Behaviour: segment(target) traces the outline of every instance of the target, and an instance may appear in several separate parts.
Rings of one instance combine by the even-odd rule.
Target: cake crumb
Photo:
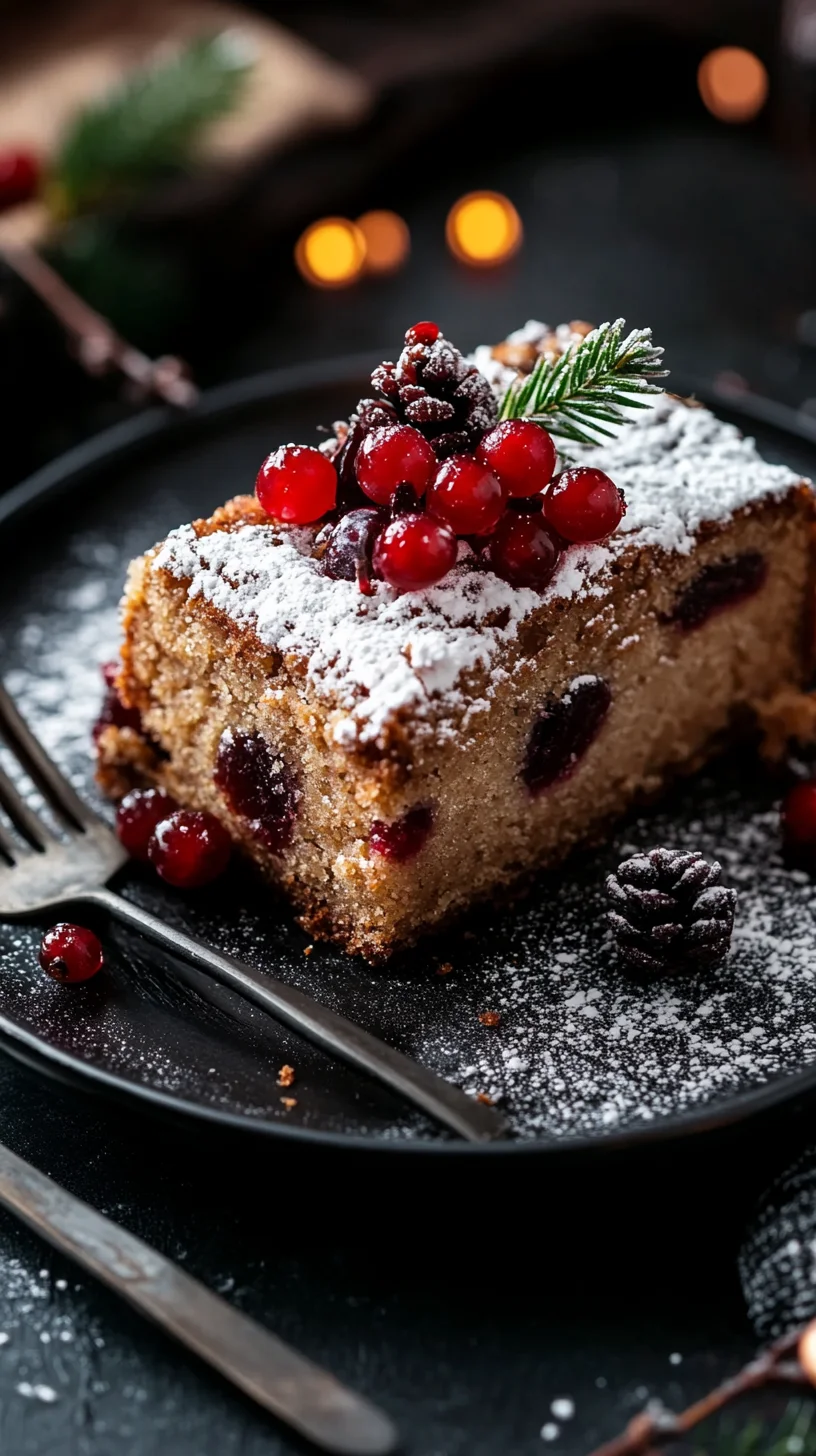
[[[449,962],[442,962],[437,968],[436,973],[443,976],[449,974],[453,971],[453,965]]]
[[[495,1028],[500,1024],[501,1016],[499,1012],[490,1010],[479,1013],[478,1018],[481,1024],[490,1028]]]
[[[278,1073],[277,1084],[282,1087],[288,1087],[292,1085],[295,1079],[295,1068],[285,1063],[280,1069]]]
[[[486,1105],[491,1106],[493,1105],[493,1099],[487,1094],[483,1092],[476,1093],[476,1100]]]
[[[292,1110],[297,1104],[297,1099],[293,1097],[282,1097],[279,1099],[286,1111]]]
[[[303,948],[303,954],[307,957],[311,956],[314,950],[314,944],[310,944]]]

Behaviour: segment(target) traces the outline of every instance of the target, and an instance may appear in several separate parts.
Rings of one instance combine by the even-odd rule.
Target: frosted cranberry
[[[99,715],[92,729],[92,738],[95,743],[105,728],[112,726],[120,729],[131,728],[139,734],[143,733],[141,714],[137,708],[128,708],[122,702],[114,685],[121,667],[119,661],[112,661],[101,665],[101,671],[106,689]]]
[[[433,477],[437,463],[432,447],[422,434],[411,426],[402,424],[373,430],[365,438],[356,456],[355,467],[358,483],[367,496],[381,505],[390,505],[397,487],[404,482],[409,484],[422,496]]]
[[[603,540],[617,528],[625,512],[625,500],[612,480],[603,472],[592,467],[577,467],[564,471],[553,480],[544,496],[544,514],[552,526],[565,540],[575,543],[589,543]]]
[[[124,797],[118,807],[116,817],[116,830],[121,843],[133,858],[147,862],[149,858],[149,844],[158,824],[176,810],[178,806],[168,793],[156,788],[144,790],[135,789]]]
[[[808,781],[797,784],[788,794],[783,803],[781,813],[781,823],[784,837],[788,845],[797,848],[816,848],[816,781]]]
[[[561,543],[540,513],[524,514],[508,511],[502,518],[488,544],[488,560],[494,572],[512,585],[531,587],[542,591],[551,580],[561,555]]]
[[[39,953],[39,961],[42,968],[50,976],[63,983],[80,983],[89,979],[98,973],[104,962],[102,945],[96,935],[86,928],[67,922],[62,922],[47,930],[42,938]]]
[[[545,489],[552,477],[556,461],[556,451],[552,438],[542,426],[531,420],[504,420],[484,436],[478,448],[478,457],[493,470],[509,497],[525,497],[537,494]]]
[[[682,592],[667,619],[687,631],[699,628],[713,615],[754,595],[764,585],[767,575],[767,562],[760,553],[752,552],[706,566]]]
[[[162,879],[176,888],[196,888],[210,883],[224,871],[230,858],[231,840],[226,830],[216,817],[205,811],[177,810],[159,822],[150,841],[148,857]]]
[[[448,525],[455,533],[463,535],[487,535],[495,528],[504,510],[505,493],[495,474],[472,455],[458,454],[450,457],[438,470],[427,492],[426,505],[429,514]]]
[[[399,516],[386,527],[376,541],[373,558],[375,571],[388,583],[401,591],[418,590],[431,587],[443,578],[455,563],[457,555],[457,540],[449,527],[423,514],[417,513]]]
[[[548,699],[533,726],[522,767],[522,778],[534,796],[557,781],[562,781],[570,776],[596,736],[608,713],[612,696],[608,682],[598,677],[584,677],[577,680],[562,697]]]
[[[437,324],[431,321],[421,321],[410,327],[405,333],[405,342],[408,346],[417,344],[431,345],[439,338],[441,330]]]
[[[424,846],[432,827],[432,811],[428,808],[419,807],[411,810],[392,823],[377,820],[372,823],[369,838],[371,851],[392,862],[403,863],[417,855]]]
[[[280,853],[291,842],[297,811],[299,792],[296,776],[283,759],[260,733],[236,733],[229,729],[221,736],[213,779],[233,813],[246,821],[254,837],[273,853]]]
[[[367,595],[372,593],[373,564],[372,555],[375,540],[384,523],[382,514],[373,508],[361,508],[350,511],[341,518],[331,530],[326,548],[319,565],[323,575],[335,580],[357,581],[360,591]]]
[[[256,493],[258,501],[266,513],[278,520],[292,524],[307,524],[319,519],[335,506],[337,491],[337,474],[334,464],[316,448],[296,445],[286,445],[272,452],[262,466],[256,479]]]
[[[30,151],[17,148],[1,148],[0,153],[0,211],[26,201],[34,196],[39,186],[41,170],[37,157]]]

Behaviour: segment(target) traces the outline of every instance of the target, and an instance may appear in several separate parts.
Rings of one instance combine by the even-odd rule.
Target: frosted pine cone
[[[721,960],[728,950],[734,923],[736,892],[720,885],[721,867],[716,861],[708,862],[698,853],[658,848],[625,860],[605,882],[612,909],[608,912],[622,958],[632,967],[661,974],[685,966],[709,966]]]
[[[387,400],[400,420],[415,427],[428,439],[439,459],[446,459],[452,454],[474,450],[485,433],[496,424],[497,404],[490,384],[474,366],[468,364],[458,350],[440,334],[433,339],[417,340],[409,328],[404,347],[396,363],[384,362],[373,371],[372,384]]]

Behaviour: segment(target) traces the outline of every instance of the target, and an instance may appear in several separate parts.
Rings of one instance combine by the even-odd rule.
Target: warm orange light
[[[372,210],[357,218],[357,225],[365,240],[366,247],[365,272],[385,274],[398,270],[406,260],[410,251],[410,234],[406,222],[397,214],[388,210]]]
[[[797,1352],[799,1361],[807,1378],[812,1384],[816,1384],[816,1320],[807,1325],[800,1339]]]
[[[340,217],[328,217],[316,221],[303,232],[295,248],[295,262],[303,277],[313,285],[326,288],[340,288],[354,282],[362,273],[366,259],[366,241],[360,229],[350,220]]]
[[[449,248],[462,261],[472,266],[494,266],[510,258],[520,247],[523,235],[522,223],[518,213],[508,198],[496,192],[473,192],[459,199],[450,210],[446,224],[446,237]]]
[[[761,109],[767,99],[768,89],[768,73],[762,61],[751,51],[734,46],[719,48],[708,53],[702,60],[698,69],[698,88],[704,104],[710,112],[722,121],[733,123],[745,122],[753,118]]]

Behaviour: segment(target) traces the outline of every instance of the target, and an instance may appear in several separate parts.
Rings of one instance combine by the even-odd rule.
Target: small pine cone
[[[721,866],[715,861],[709,863],[698,853],[659,848],[624,861],[606,880],[606,891],[612,906],[608,916],[623,960],[636,969],[660,974],[685,966],[709,966],[723,959],[729,947],[734,922],[736,891],[720,886]]]
[[[457,452],[474,450],[485,433],[496,424],[497,406],[490,384],[473,366],[467,364],[458,350],[441,335],[431,344],[407,342],[396,363],[383,362],[372,373],[372,384],[394,409],[398,419],[417,428],[433,446],[438,459],[445,459]]]

